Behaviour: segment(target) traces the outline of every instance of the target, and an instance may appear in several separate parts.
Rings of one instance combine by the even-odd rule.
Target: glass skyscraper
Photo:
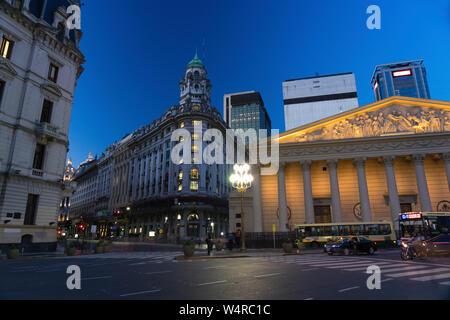
[[[423,60],[415,60],[409,61],[376,66],[371,82],[373,87],[376,101],[382,100],[394,96],[402,96],[426,99],[430,99],[430,93],[427,80],[426,70],[423,64]]]
[[[267,135],[270,135],[271,125],[271,121],[264,105],[264,103],[259,92],[250,91],[250,92],[237,93],[233,94],[228,94],[224,96],[224,117],[225,121],[231,129],[241,129],[246,130],[251,128],[255,129],[259,136],[259,129],[268,129]]]

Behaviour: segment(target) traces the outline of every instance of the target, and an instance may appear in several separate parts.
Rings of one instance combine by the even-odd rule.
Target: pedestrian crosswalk
[[[366,273],[368,266],[374,265],[379,266],[383,279],[407,279],[419,282],[447,280],[438,283],[441,285],[450,286],[450,265],[448,266],[411,262],[381,259],[342,256],[340,257],[334,257],[318,255],[288,256],[265,256],[253,255],[260,263],[268,262],[294,264],[305,267],[303,271],[315,270],[322,268],[332,270],[340,270],[350,272],[359,272]]]

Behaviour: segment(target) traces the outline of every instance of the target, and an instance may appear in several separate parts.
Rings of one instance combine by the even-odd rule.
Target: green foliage
[[[9,247],[9,250],[17,250],[18,249],[16,245],[15,244],[11,244]]]
[[[193,244],[190,240],[186,240],[183,244],[185,246],[192,246]]]

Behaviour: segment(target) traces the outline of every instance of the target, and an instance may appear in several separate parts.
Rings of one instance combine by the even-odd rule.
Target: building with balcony
[[[69,127],[76,83],[83,70],[84,57],[78,46],[82,34],[80,30],[67,30],[65,22],[67,18],[66,9],[69,2],[61,0],[48,1],[40,0],[6,0],[0,2],[0,112],[0,245],[27,243],[27,248],[47,250],[56,247],[56,230],[60,202],[67,190],[63,177],[69,143],[68,139]]]

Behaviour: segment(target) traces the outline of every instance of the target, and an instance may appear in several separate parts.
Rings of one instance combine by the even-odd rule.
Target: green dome
[[[199,67],[204,68],[203,62],[198,58],[198,55],[196,51],[195,57],[189,62],[189,63],[187,67],[189,68],[194,67]]]

